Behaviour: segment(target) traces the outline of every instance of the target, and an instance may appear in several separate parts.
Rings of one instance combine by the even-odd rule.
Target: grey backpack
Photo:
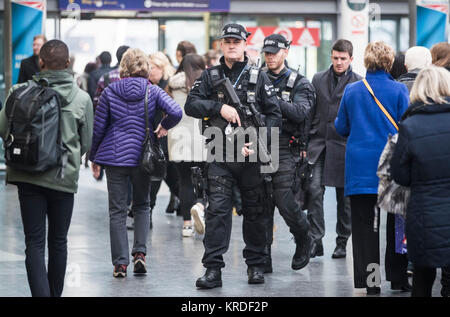
[[[5,110],[8,121],[8,125],[5,144],[5,155],[6,165],[14,169],[29,172],[42,172],[58,166],[61,167],[59,176],[62,178],[64,176],[62,172],[67,160],[67,155],[61,139],[61,107],[67,103],[56,91],[48,87],[48,80],[42,79],[38,82],[31,80],[24,86],[17,89],[11,94],[6,103]]]

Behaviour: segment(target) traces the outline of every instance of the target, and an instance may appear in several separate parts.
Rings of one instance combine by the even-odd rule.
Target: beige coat
[[[169,161],[178,161],[197,162],[206,161],[206,156],[205,139],[201,133],[200,126],[200,120],[186,115],[184,108],[188,92],[187,91],[185,81],[185,73],[181,72],[171,77],[168,84],[172,92],[174,100],[180,105],[183,110],[183,116],[180,122],[173,128],[168,131],[168,143]]]

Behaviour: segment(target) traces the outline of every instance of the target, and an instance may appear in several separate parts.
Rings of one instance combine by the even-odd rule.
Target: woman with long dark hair
[[[200,233],[204,232],[203,216],[204,202],[197,202],[194,192],[191,177],[191,168],[197,166],[202,168],[205,160],[204,140],[199,127],[199,119],[184,115],[178,126],[169,132],[168,137],[169,160],[177,162],[177,166],[180,178],[179,199],[180,197],[180,208],[184,221],[182,233],[184,237],[192,236],[194,232],[191,219],[191,206],[194,211],[196,229]],[[205,63],[202,56],[195,54],[187,54],[181,62],[175,74],[169,81],[169,92],[177,103],[181,106],[184,112],[184,106],[188,93],[205,68]]]

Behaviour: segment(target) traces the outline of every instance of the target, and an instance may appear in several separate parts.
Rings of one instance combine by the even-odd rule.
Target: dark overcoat
[[[340,102],[347,84],[355,82],[363,78],[351,70],[351,65],[347,71],[339,80],[335,89],[333,89],[333,71],[331,65],[329,69],[318,73],[313,77],[312,84],[316,91],[316,106],[310,130],[310,138],[308,148],[308,161],[315,163],[319,157],[323,150],[325,150],[325,161],[322,181],[322,185],[336,187],[344,187],[345,167],[346,138],[339,135],[336,131],[334,123],[338,113]]]

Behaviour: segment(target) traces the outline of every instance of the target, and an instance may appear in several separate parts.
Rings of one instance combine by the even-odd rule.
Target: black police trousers
[[[260,167],[258,163],[224,162],[215,162],[208,165],[208,194],[209,204],[205,214],[205,235],[203,240],[205,251],[202,261],[205,268],[224,268],[223,254],[228,250],[232,225],[232,209],[233,205],[232,194],[232,185],[236,183],[241,193],[242,201],[243,229],[243,236],[245,244],[243,255],[248,266],[264,266],[266,255],[265,247],[267,243],[266,225],[270,212],[270,207],[266,206],[269,202],[264,180],[260,172]]]
[[[296,198],[297,191],[300,190],[300,179],[298,173],[298,166],[300,159],[299,153],[295,155],[288,145],[288,141],[280,138],[279,157],[279,167],[277,172],[272,175],[273,191],[273,195],[275,204],[294,237],[296,243],[301,243],[310,231],[310,224],[306,215],[301,208],[300,202]],[[274,208],[272,208],[270,220],[267,224],[266,230],[268,237],[268,242],[269,250],[273,240],[273,216]]]

